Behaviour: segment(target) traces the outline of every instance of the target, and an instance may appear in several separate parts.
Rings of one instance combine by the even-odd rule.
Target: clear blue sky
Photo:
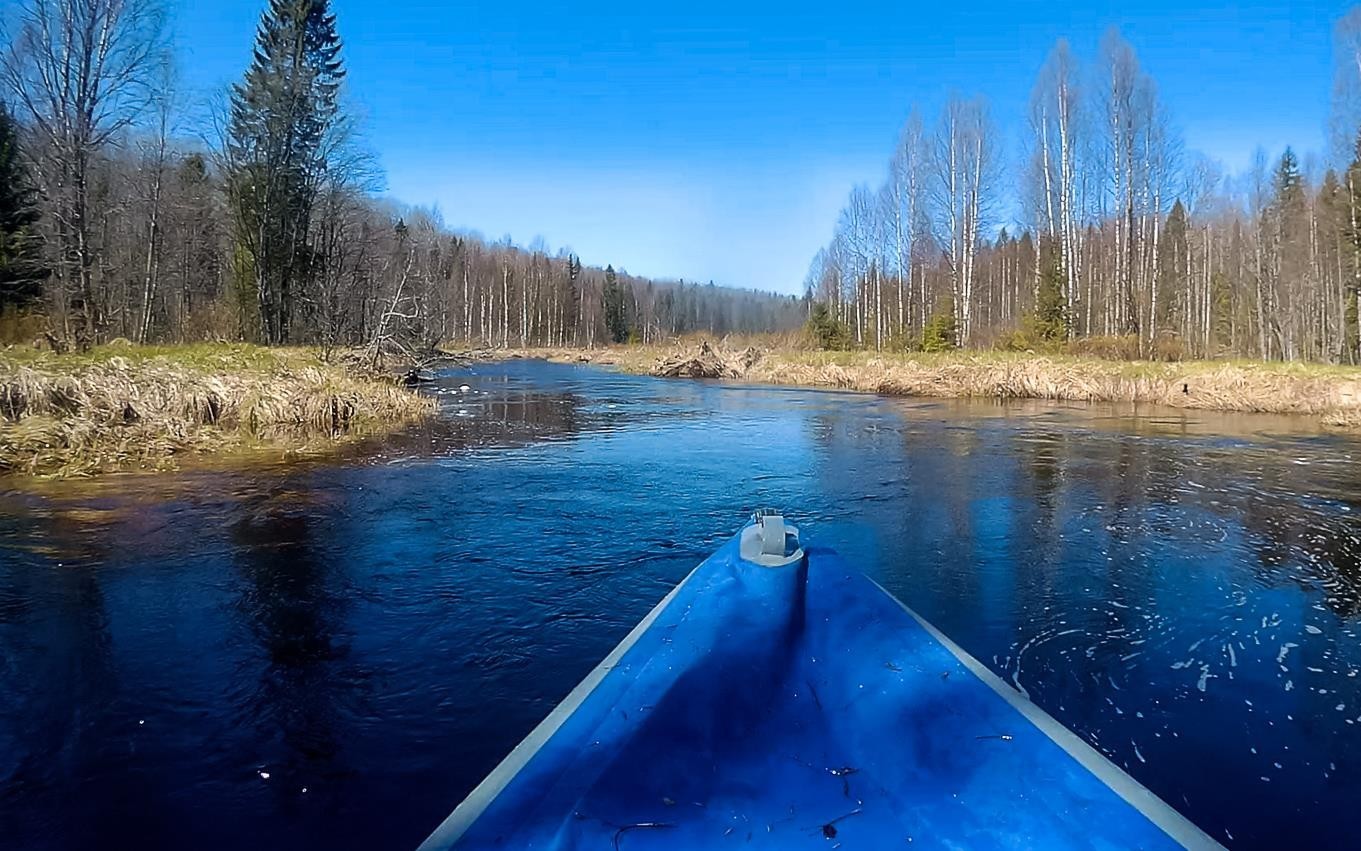
[[[589,264],[612,263],[636,273],[797,292],[812,255],[828,238],[845,195],[855,181],[879,181],[902,119],[914,101],[932,118],[951,90],[988,96],[1013,156],[1020,145],[1025,105],[1037,70],[1057,37],[1068,37],[1081,57],[1090,59],[1105,28],[1118,24],[1158,84],[1189,149],[1203,150],[1235,169],[1245,166],[1254,147],[1322,151],[1331,75],[1331,28],[1348,4],[1300,2],[1267,5],[1174,3],[942,2],[737,3],[625,4],[528,0],[494,3],[334,0],[349,73],[350,96],[366,116],[367,136],[386,170],[389,193],[404,202],[438,205],[450,225],[525,244],[540,235],[553,247],[570,246]],[[247,65],[262,0],[174,0],[174,30],[187,87],[199,94],[236,80]]]

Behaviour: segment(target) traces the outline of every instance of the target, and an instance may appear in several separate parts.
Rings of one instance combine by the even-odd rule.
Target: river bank
[[[274,349],[242,344],[201,344],[165,347],[103,346],[83,354],[58,354],[17,347],[0,350],[0,473],[66,477],[129,469],[171,469],[189,456],[257,449],[289,452],[322,449],[353,437],[377,433],[432,414],[435,402],[398,385],[395,381],[334,360],[324,361],[316,350],[302,348]]]
[[[901,396],[1141,403],[1215,411],[1306,415],[1338,429],[1361,430],[1361,368],[1301,363],[1230,361],[1152,362],[1107,360],[1090,357],[983,351],[936,353],[836,352],[782,348],[677,346],[616,346],[603,349],[531,349],[502,351],[499,356],[540,357],[554,361],[606,365],[633,374],[679,373],[686,377],[722,377],[753,383],[817,388],[824,387]]]
[[[203,344],[167,347],[105,346],[83,354],[58,354],[17,347],[0,350],[0,475],[85,476],[117,470],[177,468],[188,459],[256,451],[284,455],[325,453],[354,438],[380,434],[431,415],[436,403],[342,357],[323,360],[318,351],[304,348],[274,349],[241,344]],[[600,349],[542,348],[474,351],[466,358],[536,357],[558,362],[599,364],[632,374],[727,378],[749,383],[849,390],[901,396],[1144,403],[1216,411],[1304,415],[1332,428],[1361,431],[1361,369],[1314,364],[1219,361],[1160,363],[1007,352],[897,353],[809,351],[791,347],[698,345],[613,346]]]

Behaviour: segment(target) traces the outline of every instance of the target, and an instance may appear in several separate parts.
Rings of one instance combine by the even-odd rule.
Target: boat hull
[[[1132,848],[1219,847],[1198,829],[829,550],[812,548],[796,563],[772,569],[742,559],[736,537],[689,575],[561,705],[428,838],[421,849],[580,849],[767,848]]]

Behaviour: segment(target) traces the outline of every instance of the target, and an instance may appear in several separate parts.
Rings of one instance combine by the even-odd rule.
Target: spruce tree
[[[625,294],[623,288],[619,285],[615,271],[611,265],[606,268],[603,296],[606,328],[612,342],[621,343],[628,339],[629,333],[626,312]]]
[[[1354,157],[1346,172],[1345,181],[1346,202],[1349,215],[1344,216],[1343,227],[1349,249],[1346,264],[1347,273],[1344,282],[1345,303],[1344,308],[1344,336],[1345,358],[1352,363],[1361,362],[1361,312],[1358,308],[1358,303],[1361,299],[1361,229],[1354,225],[1356,218],[1353,211],[1361,210],[1361,133],[1355,141]]]
[[[818,348],[825,350],[844,350],[850,348],[850,334],[844,323],[840,322],[832,313],[824,302],[814,302],[811,306],[806,326],[807,332]]]
[[[1177,199],[1167,217],[1159,250],[1160,254],[1157,299],[1157,314],[1154,318],[1155,326],[1153,331],[1157,333],[1180,330],[1176,324],[1185,321],[1189,305],[1184,304],[1187,281],[1190,271],[1187,265],[1189,222],[1185,206]]]
[[[954,298],[948,295],[937,307],[936,311],[926,323],[923,329],[921,347],[924,352],[936,353],[954,350],[959,347],[959,337]]]
[[[252,63],[243,81],[233,88],[227,149],[229,162],[228,191],[234,217],[238,285],[257,300],[261,337],[270,344],[289,342],[295,305],[317,268],[310,242],[312,206],[326,175],[325,143],[338,118],[338,100],[344,72],[340,56],[341,44],[327,0],[271,0],[261,19]]]
[[[1057,252],[1050,250],[1051,257],[1044,265],[1044,269],[1037,286],[1035,310],[1030,322],[1030,333],[1041,343],[1053,346],[1066,342],[1070,332],[1070,322],[1064,290],[1066,275],[1060,262],[1053,255]]]
[[[1287,147],[1284,152],[1278,165],[1275,177],[1275,187],[1278,204],[1283,206],[1297,199],[1303,199],[1302,177],[1299,168],[1298,160],[1291,147]]]
[[[1276,239],[1283,255],[1282,263],[1288,266],[1291,252],[1298,254],[1307,246],[1308,227],[1307,214],[1307,198],[1298,160],[1292,149],[1287,147],[1281,158],[1274,177],[1274,188],[1273,211],[1275,218]]]
[[[40,241],[36,231],[39,215],[35,202],[35,192],[22,158],[17,123],[6,106],[0,102],[0,309],[26,305],[39,298],[44,275],[39,253]]]

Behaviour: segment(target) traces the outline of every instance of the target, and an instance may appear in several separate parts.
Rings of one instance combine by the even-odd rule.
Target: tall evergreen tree
[[[1190,270],[1188,266],[1189,247],[1188,242],[1189,223],[1185,207],[1179,198],[1167,216],[1162,239],[1159,246],[1158,280],[1156,311],[1153,330],[1155,334],[1174,330],[1179,333],[1184,332],[1189,305],[1186,295]]]
[[[1361,133],[1354,142],[1354,155],[1344,177],[1346,208],[1343,219],[1343,228],[1348,244],[1348,250],[1343,260],[1343,266],[1346,271],[1343,276],[1344,308],[1344,348],[1349,362],[1361,362],[1361,312],[1358,308],[1358,303],[1361,299]]]
[[[1280,159],[1273,180],[1274,193],[1268,215],[1266,236],[1269,253],[1268,285],[1263,292],[1261,309],[1264,320],[1265,344],[1262,357],[1292,359],[1296,353],[1289,348],[1289,339],[1283,327],[1290,322],[1295,305],[1289,299],[1289,292],[1306,278],[1309,259],[1310,239],[1307,194],[1297,157],[1288,146]]]
[[[936,311],[926,323],[923,329],[921,344],[922,351],[933,353],[948,351],[958,348],[960,341],[953,296],[947,294],[936,307]]]
[[[232,90],[228,145],[228,195],[234,217],[238,286],[256,299],[262,339],[273,345],[291,340],[293,311],[312,277],[318,274],[310,233],[313,205],[326,176],[328,135],[337,127],[339,90],[345,74],[340,57],[341,44],[327,0],[270,0],[258,30],[253,62],[243,81]]]
[[[43,272],[39,254],[40,243],[36,231],[39,215],[35,202],[35,191],[22,158],[17,124],[7,107],[0,101],[0,309],[28,304],[41,295]]]
[[[1030,322],[1032,334],[1037,340],[1049,345],[1061,344],[1068,339],[1071,328],[1065,293],[1066,274],[1062,266],[1062,259],[1056,246],[1049,246],[1045,252],[1049,255],[1043,265],[1043,271],[1037,283],[1035,310]]]
[[[626,310],[625,292],[618,282],[616,273],[611,264],[606,268],[604,288],[602,294],[604,306],[606,329],[612,342],[619,343],[627,341],[629,332]]]

